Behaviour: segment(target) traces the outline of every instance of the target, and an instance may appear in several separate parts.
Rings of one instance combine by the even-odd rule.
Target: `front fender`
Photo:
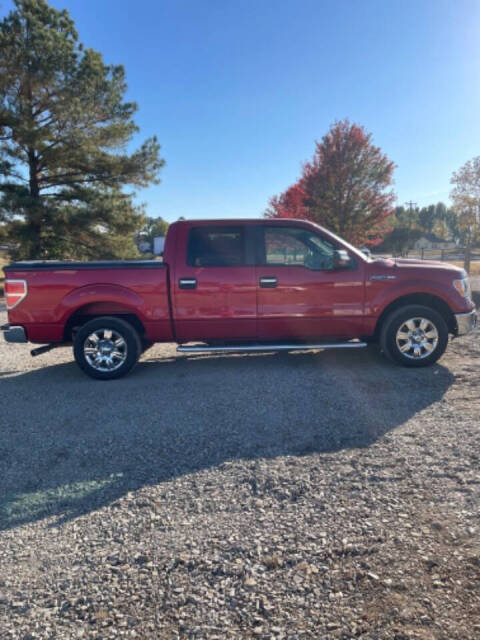
[[[366,309],[366,316],[379,316],[387,306],[399,298],[413,294],[417,294],[433,295],[440,299],[448,305],[450,309],[454,310],[460,303],[455,297],[456,292],[453,286],[451,293],[446,286],[438,282],[426,279],[399,282],[391,281],[382,281],[380,286],[377,282],[371,281],[367,282]]]

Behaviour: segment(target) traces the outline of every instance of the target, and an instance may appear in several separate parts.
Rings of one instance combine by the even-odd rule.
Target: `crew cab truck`
[[[144,350],[154,342],[177,342],[183,352],[296,350],[364,347],[369,342],[378,342],[384,354],[398,364],[413,367],[432,365],[445,351],[449,337],[467,333],[475,327],[477,317],[465,271],[445,263],[399,259],[372,259],[325,229],[307,221],[287,219],[178,221],[169,227],[162,261],[84,262],[17,262],[5,267],[5,290],[9,323],[2,328],[7,342],[29,342],[47,345],[33,350],[33,355],[57,345],[72,343],[76,362],[84,372],[96,379],[116,379],[131,370]]]

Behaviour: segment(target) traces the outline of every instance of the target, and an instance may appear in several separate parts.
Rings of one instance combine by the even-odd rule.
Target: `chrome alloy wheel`
[[[408,358],[417,360],[426,358],[434,351],[437,346],[439,338],[438,330],[432,321],[426,318],[420,317],[415,317],[407,320],[401,324],[396,334],[396,343],[397,347],[402,354]]]
[[[91,333],[84,341],[83,350],[84,356],[89,365],[98,371],[103,372],[111,372],[119,368],[125,361],[127,357],[127,344],[123,337],[116,331],[108,328],[100,328]]]

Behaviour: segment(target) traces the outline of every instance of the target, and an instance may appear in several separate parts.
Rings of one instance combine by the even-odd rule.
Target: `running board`
[[[303,351],[329,349],[344,348],[362,348],[368,345],[364,342],[344,342],[340,343],[299,344],[272,344],[238,345],[234,346],[230,345],[220,346],[196,345],[191,346],[183,345],[177,347],[177,352],[197,353],[220,352],[252,352],[285,351]]]

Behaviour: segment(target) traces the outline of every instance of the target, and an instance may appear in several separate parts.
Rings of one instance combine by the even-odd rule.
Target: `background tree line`
[[[413,247],[414,243],[424,234],[433,234],[437,239],[453,241],[458,244],[462,244],[465,235],[459,225],[457,214],[443,203],[434,204],[420,208],[416,207],[396,206],[390,222],[392,229],[386,235],[379,248],[385,251],[390,251],[394,253],[400,253]]]

